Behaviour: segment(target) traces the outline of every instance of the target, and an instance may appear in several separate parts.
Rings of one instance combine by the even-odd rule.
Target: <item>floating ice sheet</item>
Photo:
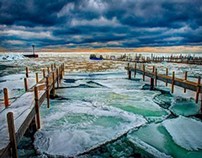
[[[52,103],[52,110],[48,112],[46,108],[42,116],[43,120],[43,127],[40,131],[35,134],[35,146],[40,152],[45,153],[51,155],[58,155],[73,156],[100,145],[117,137],[123,134],[131,128],[138,127],[146,123],[145,119],[139,115],[131,114],[118,109],[101,105],[94,106],[90,103],[79,101],[69,101],[60,104],[59,102]]]
[[[142,152],[153,157],[168,157],[168,156],[180,158],[201,158],[202,156],[202,150],[196,150],[192,150],[193,147],[196,149],[196,147],[200,147],[201,149],[201,140],[198,138],[202,135],[200,134],[201,130],[202,129],[198,127],[199,123],[201,127],[201,122],[187,118],[184,118],[188,120],[188,121],[183,120],[184,116],[181,120],[181,118],[167,120],[162,123],[155,124],[153,123],[140,128],[139,130],[135,130],[131,132],[127,135],[127,138],[136,146],[143,150]],[[168,128],[163,127],[168,125]],[[195,133],[194,132],[195,130],[199,130]],[[185,128],[180,125],[186,126]],[[185,148],[181,146],[186,146],[186,148]],[[186,149],[187,148],[192,149],[190,150]],[[173,140],[173,137],[170,136],[175,136]],[[189,122],[190,120],[191,123],[187,123]],[[179,143],[176,142],[178,141]]]
[[[177,117],[179,118],[167,120],[163,122],[163,125],[172,137],[173,140],[180,146],[188,150],[195,150],[202,149],[202,122],[194,119],[188,118],[181,116]]]

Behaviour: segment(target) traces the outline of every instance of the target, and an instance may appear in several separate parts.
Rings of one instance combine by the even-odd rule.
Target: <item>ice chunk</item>
[[[188,118],[181,116],[177,117],[179,118],[167,120],[163,122],[163,125],[172,137],[173,140],[180,146],[188,150],[195,150],[202,149],[202,122],[198,121],[194,119]]]
[[[42,110],[43,127],[40,131],[35,134],[35,146],[41,153],[45,153],[49,155],[53,155],[74,156],[85,151],[98,146],[118,137],[126,132],[132,128],[141,126],[147,122],[142,116],[129,113],[123,111],[115,108],[102,105],[99,105],[99,102],[95,102],[91,103],[87,102],[69,100],[64,102],[58,102],[56,101],[52,102],[50,111]]]
[[[171,105],[169,109],[174,113],[178,115],[188,116],[191,115],[197,114],[200,110],[200,106],[198,104],[197,105],[193,99],[184,98],[177,96],[179,97],[175,97],[172,101]]]

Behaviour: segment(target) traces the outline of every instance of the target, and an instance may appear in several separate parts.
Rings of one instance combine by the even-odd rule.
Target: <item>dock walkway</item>
[[[152,71],[146,70],[145,66],[143,63],[142,65],[135,63],[135,65],[133,66],[128,63],[127,67],[124,68],[128,71],[128,78],[131,79],[131,72],[134,72],[134,75],[135,77],[137,72],[143,76],[143,80],[145,80],[145,76],[149,77],[150,79],[150,88],[151,90],[154,89],[154,86],[157,85],[157,79],[166,83],[166,86],[169,84],[167,83],[171,84],[171,91],[173,94],[175,85],[184,88],[184,92],[186,92],[187,89],[192,91],[196,92],[195,100],[197,104],[199,100],[199,95],[201,95],[201,100],[202,98],[202,88],[201,79],[200,75],[197,82],[195,82],[187,80],[187,72],[185,72],[185,74],[184,79],[175,77],[175,72],[173,71],[171,76],[168,75],[168,71],[167,67],[166,70],[165,74],[159,74],[157,68],[153,67]],[[201,102],[201,113],[202,111],[202,100]]]
[[[43,71],[43,78],[39,81],[38,77],[38,73],[36,73],[36,84],[28,89],[28,69],[26,69],[26,78],[24,79],[25,87],[25,93],[9,105],[9,99],[7,94],[7,89],[4,89],[4,98],[5,108],[0,110],[0,158],[14,157],[18,157],[17,150],[17,145],[20,141],[22,137],[33,122],[36,129],[40,129],[40,118],[39,109],[47,97],[47,107],[49,108],[50,104],[49,100],[50,96],[55,97],[55,88],[59,86],[59,83],[63,77],[64,73],[64,63],[57,68],[55,64],[51,66],[51,70],[47,67],[47,76],[45,73],[45,68]]]
[[[107,56],[102,59],[106,60],[110,60],[117,61],[128,62],[145,63],[153,63],[151,62],[156,63],[165,62],[174,63],[185,64],[189,64],[202,65],[202,57],[197,57],[181,56],[171,56],[173,55],[165,57],[164,56],[156,57],[158,56],[154,57],[143,57],[145,56],[137,57],[139,56],[133,57],[135,58],[129,57],[127,56],[123,58],[124,57]]]

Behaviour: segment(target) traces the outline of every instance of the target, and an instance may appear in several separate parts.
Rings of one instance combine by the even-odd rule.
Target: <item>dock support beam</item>
[[[51,91],[51,98],[54,98],[55,96],[55,72],[53,70],[52,75],[53,84],[52,82],[53,87]]]
[[[166,76],[168,76],[168,68],[166,68]],[[167,87],[168,83],[166,80],[166,85]]]
[[[137,63],[135,63],[134,72],[134,77],[136,77],[136,73]]]
[[[185,73],[185,79],[183,80],[187,81],[187,70]],[[186,88],[184,88],[184,93],[186,93]]]
[[[59,86],[59,69],[57,67],[56,71],[57,81],[57,89]]]
[[[145,81],[145,65],[143,63],[143,81]]]
[[[43,69],[43,78],[45,78],[45,69]]]
[[[28,79],[29,75],[29,69],[30,68],[26,67],[26,76]]]
[[[172,80],[171,89],[171,93],[174,93],[174,89],[175,77],[175,72],[173,70],[172,76]]]
[[[28,83],[27,78],[24,78],[24,82],[25,92],[29,91],[28,90]]]
[[[4,95],[4,102],[6,109],[9,105],[9,101],[8,94],[8,89],[6,88],[3,89]]]
[[[157,86],[157,67],[155,70],[155,86]]]
[[[199,75],[197,85],[196,96],[196,100],[195,98],[196,103],[198,103],[200,90],[201,77]]]
[[[15,130],[14,119],[12,111],[11,113],[10,111],[7,115],[7,119],[8,129],[10,142],[11,148],[11,152],[12,158],[18,158],[17,144],[16,139]]]
[[[39,82],[38,73],[36,73],[36,84]]]
[[[153,90],[154,88],[154,78],[151,77],[150,80],[150,90]]]
[[[47,68],[47,72],[49,75],[50,71],[50,68],[48,66]]]
[[[47,108],[51,107],[50,106],[50,96],[49,92],[50,94],[49,89],[49,77],[47,75],[46,80],[46,92],[47,104]]]
[[[36,114],[35,114],[37,126],[37,129],[40,129],[40,119],[39,106],[39,100],[38,87],[36,86],[34,87],[35,101],[35,110]]]
[[[128,64],[128,79],[131,79],[131,74],[129,62]]]

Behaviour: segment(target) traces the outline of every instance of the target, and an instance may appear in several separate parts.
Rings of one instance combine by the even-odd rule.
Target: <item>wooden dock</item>
[[[36,130],[40,128],[40,107],[46,98],[47,100],[47,108],[51,107],[50,106],[50,97],[51,95],[54,99],[56,87],[59,87],[59,84],[64,74],[64,63],[57,68],[56,64],[52,64],[50,68],[44,69],[42,70],[43,77],[40,81],[37,72],[36,75],[36,83],[33,87],[28,87],[29,68],[26,68],[26,78],[24,78],[24,83],[26,92],[12,103],[10,105],[9,101],[8,90],[4,87],[4,100],[5,108],[0,111],[0,158],[6,158],[10,157],[17,158],[18,156],[17,145],[26,131],[31,125],[35,127]]]
[[[185,94],[187,89],[192,91],[196,92],[195,100],[197,104],[199,101],[199,96],[201,96],[201,114],[202,112],[202,88],[201,79],[200,75],[197,82],[195,82],[187,80],[187,72],[185,72],[184,78],[179,78],[175,77],[175,72],[173,71],[171,76],[168,75],[168,68],[166,68],[165,74],[159,74],[157,68],[155,68],[154,65],[152,71],[150,70],[146,70],[146,68],[144,64],[139,64],[135,63],[133,66],[128,63],[127,67],[124,68],[128,71],[128,77],[130,80],[132,76],[132,72],[134,72],[134,78],[136,75],[136,73],[142,74],[143,80],[145,80],[145,77],[149,77],[150,79],[150,88],[152,91],[157,84],[157,80],[165,82],[166,86],[169,84],[167,83],[171,84],[171,92],[174,93],[174,89],[176,85],[177,86],[184,88],[184,92]]]
[[[185,56],[181,56],[183,55],[177,56],[172,55],[170,56],[164,56],[166,57],[162,56],[147,57],[141,56],[136,56],[132,58],[133,57],[123,56],[125,57],[121,56],[120,57],[112,56],[107,56],[102,59],[106,60],[121,61],[125,62],[129,62],[144,63],[153,63],[151,62],[156,63],[165,62],[174,63],[189,64],[202,65],[202,57],[197,57]]]

